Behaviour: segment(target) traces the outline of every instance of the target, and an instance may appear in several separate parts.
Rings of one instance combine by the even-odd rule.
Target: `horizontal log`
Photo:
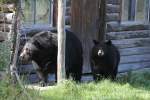
[[[131,38],[133,39],[128,39],[116,40],[112,40],[113,44],[115,44],[119,49],[126,48],[138,47],[149,46],[150,42],[150,38]]]
[[[23,26],[20,30],[20,32],[22,36],[26,35],[28,37],[29,36],[30,37],[34,35],[39,32],[44,31],[56,30],[56,27],[51,27],[50,25],[46,25],[39,24],[35,25],[27,25]],[[65,28],[68,29],[71,27],[68,25],[66,25]]]
[[[0,31],[5,32],[10,32],[12,25],[10,24],[0,24]]]
[[[121,56],[125,56],[136,55],[146,54],[150,54],[150,47],[148,46],[146,47],[139,47],[129,48],[119,49]]]
[[[1,13],[0,16],[0,23],[12,23],[13,17],[14,17],[14,13]]]
[[[30,74],[29,76],[28,74],[27,81],[30,83],[38,83],[40,80],[37,74]],[[55,75],[53,74],[49,74],[48,77],[48,81],[49,83],[53,83],[54,85],[55,81]]]
[[[30,83],[35,83],[39,82],[39,78],[37,74],[32,74],[27,77],[29,78],[27,78]],[[88,82],[93,81],[93,77],[91,73],[89,74],[91,75],[82,75],[81,80],[81,82]],[[48,77],[48,80],[49,82],[54,84],[55,82],[55,75],[54,74],[50,74]]]
[[[127,31],[131,31],[144,30],[149,30],[150,29],[149,24],[142,23],[138,22],[134,22],[130,21],[132,22],[124,22],[120,24],[117,22],[107,22],[107,32],[114,32]],[[114,21],[116,21],[115,19]]]
[[[141,64],[135,63],[137,64],[131,64],[121,65],[123,66],[119,67],[117,77],[120,78],[123,76],[129,74],[126,72],[132,71],[133,73],[137,73],[144,72],[148,70],[150,70],[150,68],[147,66],[150,64],[145,64],[146,63],[142,64],[143,65],[145,66],[144,67],[140,67],[141,65]],[[29,84],[34,83],[38,83],[40,81],[38,75],[36,74],[29,74],[31,75],[27,75],[27,82],[31,83]],[[93,77],[91,71],[90,73],[86,73],[82,75],[81,82],[88,82],[93,81]],[[54,74],[50,74],[48,77],[48,81],[53,84],[56,82],[54,82],[55,80],[55,75]],[[33,89],[33,86],[29,87]],[[37,89],[37,87],[34,88]],[[126,67],[129,66],[131,67]],[[35,84],[34,85],[35,87]]]
[[[120,5],[107,4],[106,7],[106,13],[120,13]]]
[[[140,62],[136,63],[124,64],[120,64],[118,70],[119,73],[131,71],[138,70],[139,69],[150,68],[150,62]]]
[[[144,69],[149,69],[150,67],[150,62],[144,62],[140,63],[134,63],[130,64],[132,63],[128,64],[120,64],[118,70],[118,76],[120,72],[121,74],[127,72],[131,71],[135,72],[136,71],[137,73],[137,69],[139,72],[139,70]],[[26,81],[30,83],[38,83],[40,81],[38,76],[35,72],[34,74],[27,74],[26,77],[27,80]],[[82,79],[81,77],[82,82],[93,81],[93,77],[91,73],[90,71],[86,76],[83,72]],[[49,82],[54,82],[55,80],[55,75],[53,74],[49,74],[48,78]]]
[[[14,4],[0,4],[0,11],[6,13],[12,13],[13,12],[15,8]]]
[[[150,62],[150,54],[144,54],[140,55],[133,55],[125,56],[121,56],[120,63],[121,64],[135,63],[142,62]]]
[[[138,38],[145,38],[150,37],[150,30],[140,30],[136,31],[129,31],[115,32],[110,32],[106,33],[106,39],[115,40],[125,39]]]
[[[116,5],[120,4],[121,0],[106,0],[107,5],[108,4],[112,4]]]
[[[3,8],[8,8],[12,9],[16,7],[15,6],[12,2],[12,4],[0,4],[0,7]]]
[[[27,25],[23,26],[20,30],[21,35],[25,35],[26,34],[28,36],[32,36],[41,31],[49,31],[53,29],[57,29],[53,27],[50,27],[50,25],[45,25],[39,24],[37,25]]]
[[[150,54],[144,54],[142,55],[136,55],[122,56],[121,57],[119,68],[121,70],[123,68],[130,69],[130,67],[134,66],[132,67],[136,67],[136,63],[137,64],[142,66],[139,67],[146,67],[141,65],[143,64],[146,62],[148,62],[149,65],[150,65]],[[19,69],[19,73],[22,74],[32,73],[36,73],[32,65],[33,64],[30,64],[26,65],[20,65],[18,69]],[[129,65],[128,67],[123,67],[126,66]],[[150,66],[148,66],[149,68]],[[89,70],[88,72],[90,72]]]
[[[18,70],[20,74],[30,74],[28,73],[32,74],[30,73],[36,73],[34,69],[32,64],[28,64],[24,65],[20,65],[18,66]]]
[[[0,42],[6,41],[5,40],[4,36],[0,34]]]
[[[106,13],[106,22],[117,21],[119,21],[120,20],[119,13]]]
[[[28,77],[26,78],[27,80],[27,82],[32,83],[38,83],[40,80],[37,74],[31,74],[26,76]]]
[[[0,42],[2,42],[8,38],[7,35],[8,37],[8,33],[6,32],[0,32]]]

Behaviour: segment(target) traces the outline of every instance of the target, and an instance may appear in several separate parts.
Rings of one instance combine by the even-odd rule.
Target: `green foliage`
[[[7,78],[4,79],[6,80],[1,80],[0,83],[0,100],[15,100],[15,98],[19,96],[22,92],[19,87],[11,84],[9,79]]]
[[[56,86],[50,88],[46,91],[42,91],[39,95],[43,97],[43,100],[50,100],[48,99],[55,100],[150,100],[150,79],[150,71],[146,71],[146,72],[129,73],[128,79],[129,80],[123,80],[127,78],[121,77],[120,78],[120,79],[115,82],[111,82],[110,80],[103,80],[97,83],[93,82],[87,83],[77,84],[71,81],[67,81],[63,83]]]
[[[29,99],[26,94],[25,94],[23,89],[17,84],[13,84],[10,77],[6,76],[3,80],[0,80],[0,100],[29,100]],[[36,92],[32,90],[26,89],[27,93],[31,96],[33,100],[43,100],[37,95],[39,95],[38,92]]]
[[[4,70],[8,65],[10,62],[10,42],[6,41],[2,42],[4,43],[0,43],[0,70]]]
[[[145,70],[147,71],[137,72],[129,72],[128,75],[125,75],[120,77],[114,82],[113,82],[109,80],[103,80],[97,83],[93,82],[87,83],[80,83],[78,84],[73,81],[67,80],[55,86],[53,86],[45,87],[48,89],[39,91],[37,90],[32,89],[32,90],[27,89],[28,94],[32,97],[33,100],[150,100],[150,70]],[[26,96],[21,88],[17,85],[12,85],[9,78],[5,78],[5,80],[1,81],[0,82],[0,100],[28,100],[27,96]]]

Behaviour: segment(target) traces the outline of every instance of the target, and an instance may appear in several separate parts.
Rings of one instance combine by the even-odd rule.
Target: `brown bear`
[[[25,45],[20,55],[20,58],[22,61],[29,60],[27,61],[32,60],[34,66],[42,82],[40,84],[44,86],[47,82],[47,78],[49,73],[55,73],[55,79],[57,80],[57,43],[58,43],[57,36],[57,31],[55,30],[50,30],[52,31],[47,31],[38,33],[31,38]],[[81,80],[82,70],[83,59],[82,52],[83,54],[82,47],[80,40],[76,37],[74,33],[68,30],[66,30],[66,52],[65,59],[66,63],[65,67],[66,71],[66,77],[69,78],[69,76],[72,76],[73,80],[78,81],[80,81]]]

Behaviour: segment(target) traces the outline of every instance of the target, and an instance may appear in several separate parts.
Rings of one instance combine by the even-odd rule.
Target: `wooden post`
[[[58,25],[57,23],[58,27],[57,26],[58,34],[58,50],[57,65],[57,77],[58,83],[64,80],[65,78],[65,73],[66,75],[65,70],[65,42],[66,38],[65,27],[65,12],[66,4],[66,0],[58,0]]]
[[[11,54],[12,52],[11,56],[10,61],[11,59],[10,64],[10,66],[9,70],[11,74],[11,76],[13,80],[14,83],[18,81],[15,80],[17,79],[16,75],[17,71],[17,64],[18,54],[20,42],[20,33],[19,32],[20,26],[21,22],[20,24],[21,10],[21,3],[20,2],[22,1],[19,0],[18,3],[14,4],[16,5],[16,9],[13,25],[13,29],[12,29],[14,33],[13,34],[13,42],[15,43],[11,44],[12,46],[12,50]]]
[[[90,51],[93,46],[93,39],[100,40],[100,41],[103,40],[104,36],[104,33],[102,32],[106,31],[103,29],[105,25],[106,24],[102,22],[105,22],[104,18],[105,13],[103,10],[105,10],[105,8],[102,9],[100,6],[105,4],[101,4],[99,3],[104,3],[104,0],[71,0],[71,29],[78,37],[81,40],[83,48],[83,56],[84,60],[83,69],[83,73],[90,73],[91,71],[89,60],[90,55]],[[104,12],[100,12],[102,11],[103,11]],[[101,20],[101,24],[100,22]],[[99,16],[100,15],[102,16]],[[100,27],[101,26],[103,27]]]

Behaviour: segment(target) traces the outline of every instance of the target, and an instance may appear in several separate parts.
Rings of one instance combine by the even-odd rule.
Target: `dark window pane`
[[[49,8],[50,5],[49,0],[35,0],[37,1],[36,4],[36,23],[47,24],[48,24],[48,18],[49,20],[48,16],[49,18],[49,12],[50,8],[49,10],[50,6]]]
[[[29,0],[20,0],[22,1],[21,5],[23,10],[23,13],[24,17],[23,18],[24,24],[32,24],[33,23],[32,10],[32,2]]]

